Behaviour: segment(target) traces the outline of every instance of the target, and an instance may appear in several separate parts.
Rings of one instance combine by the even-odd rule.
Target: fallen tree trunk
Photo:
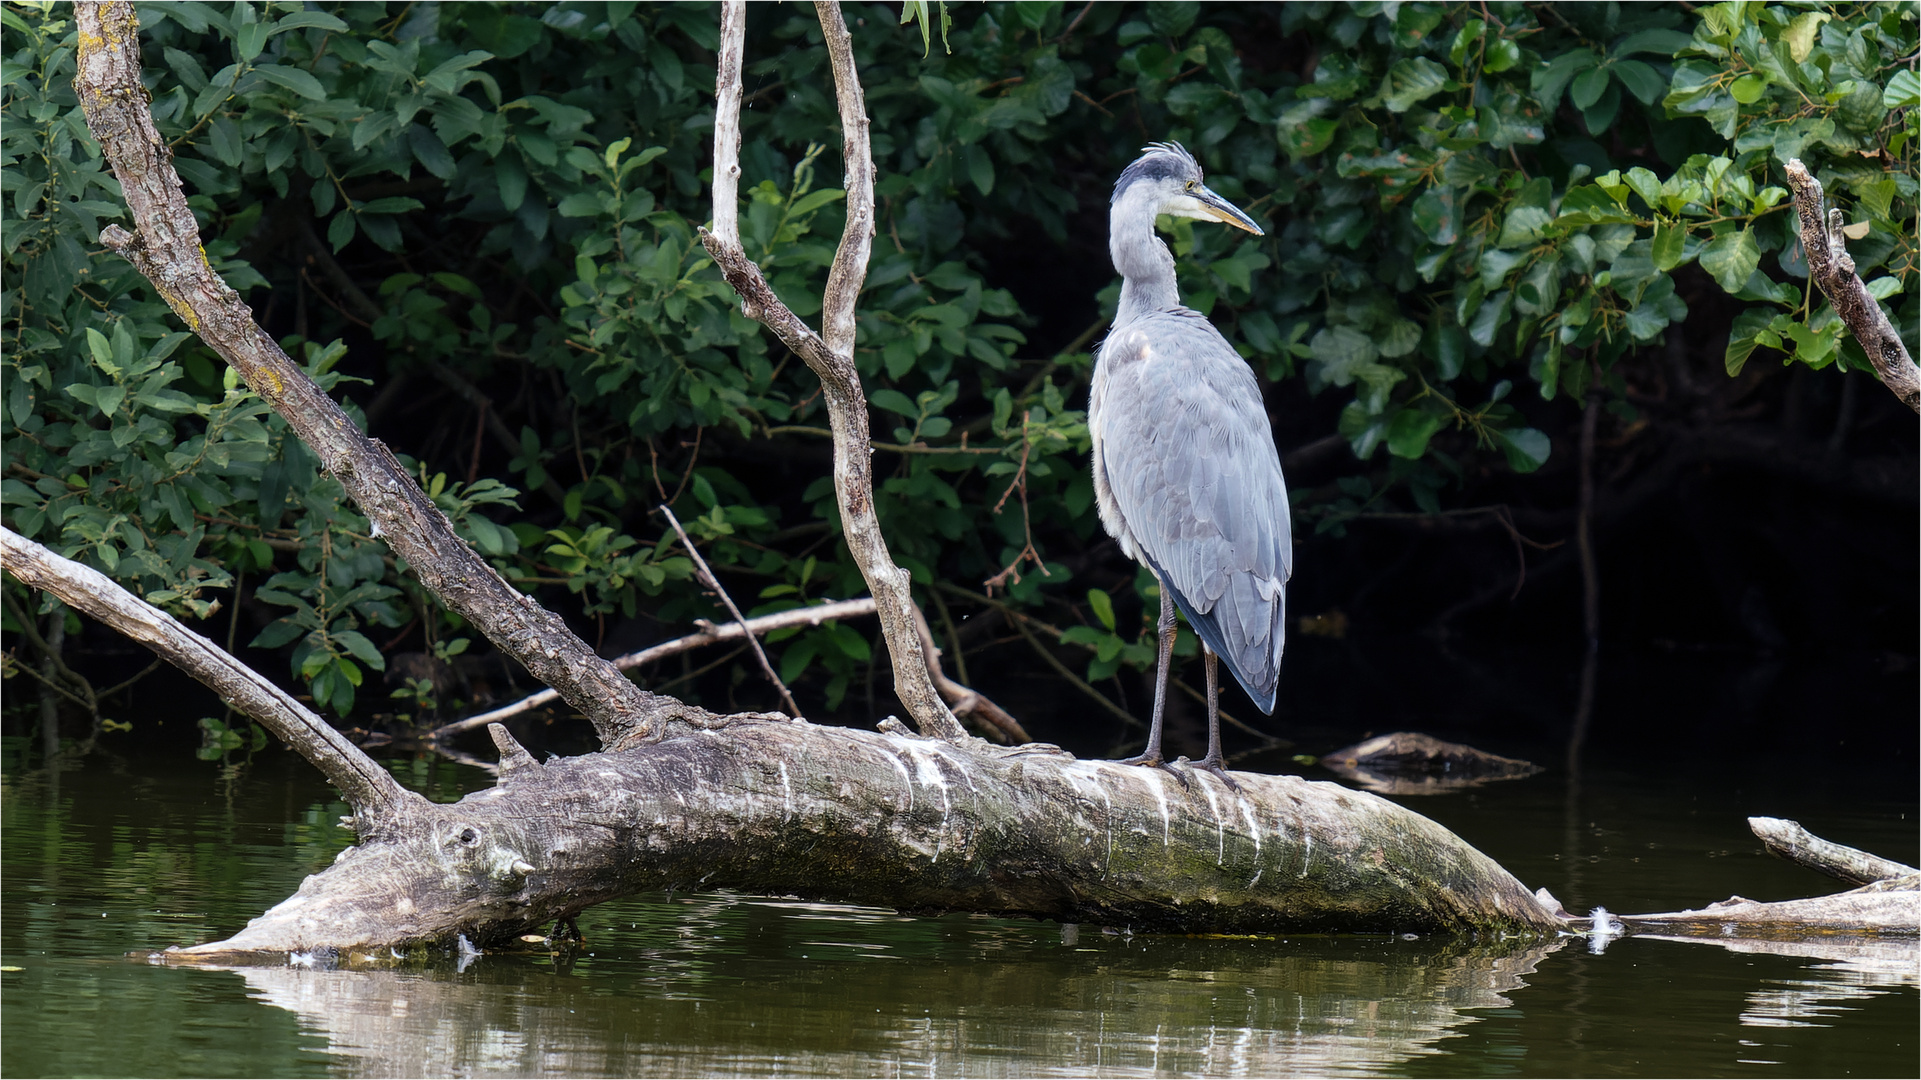
[[[1508,872],[1442,827],[1379,797],[1327,783],[1239,773],[1240,795],[1205,774],[1184,783],[1160,771],[1076,758],[1044,744],[1007,748],[924,739],[894,721],[871,733],[763,715],[675,725],[665,739],[635,749],[537,764],[498,727],[491,729],[503,752],[499,784],[453,805],[424,808],[418,826],[354,848],[232,939],[180,950],[181,958],[371,947],[465,936],[479,944],[527,932],[606,900],[647,890],[724,888],[934,912],[956,909],[1157,931],[1213,932],[1549,930],[1559,925]]]
[[[355,797],[357,815],[375,802],[380,825],[350,817],[360,842],[233,938],[169,953],[185,960],[447,942],[458,934],[483,944],[520,935],[609,899],[662,888],[720,888],[929,911],[966,910],[1119,926],[1139,931],[1228,932],[1550,930],[1565,925],[1505,870],[1437,823],[1376,796],[1324,782],[1238,773],[1239,794],[1209,775],[1080,760],[1046,743],[1009,748],[922,738],[891,717],[876,732],[824,727],[770,713],[719,717],[688,709],[655,740],[637,748],[538,763],[497,723],[489,729],[501,754],[498,785],[450,805],[433,804],[397,786],[383,770],[314,717],[271,686],[266,693],[228,695],[231,702],[317,762],[354,761],[356,772],[329,775],[345,788],[365,774],[379,797]],[[6,570],[151,647],[204,681],[237,661],[103,576],[0,529]]]

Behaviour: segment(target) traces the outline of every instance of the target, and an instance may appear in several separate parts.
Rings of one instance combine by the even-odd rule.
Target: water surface
[[[878,1076],[1131,1075],[1917,1075],[1921,1003],[1916,942],[1831,941],[1795,950],[1628,937],[1597,952],[1584,938],[1473,940],[1445,937],[1181,938],[961,915],[934,918],[740,895],[649,895],[588,910],[579,949],[403,958],[392,971],[176,969],[129,960],[128,952],[225,937],[326,865],[349,837],[333,824],[346,809],[305,763],[277,748],[224,765],[177,752],[121,757],[102,752],[56,772],[9,738],[4,783],[4,885],[0,935],[5,1032],[0,1068],[7,1076],[816,1075]],[[1784,746],[1710,764],[1694,753],[1645,753],[1618,740],[1593,746],[1571,772],[1553,745],[1535,748],[1550,772],[1463,795],[1401,800],[1451,827],[1535,887],[1547,886],[1573,910],[1664,911],[1740,895],[1777,900],[1834,891],[1822,877],[1766,856],[1743,824],[1749,813],[1797,818],[1822,835],[1913,863],[1917,853],[1912,772]],[[489,782],[484,773],[443,762],[390,761],[406,784],[443,800]]]

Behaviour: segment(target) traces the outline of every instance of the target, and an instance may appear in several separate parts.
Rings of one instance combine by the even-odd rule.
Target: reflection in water
[[[594,950],[550,966],[546,957],[488,955],[464,972],[236,969],[256,997],[290,1011],[357,1075],[394,1076],[490,1073],[592,1075],[938,1075],[1375,1073],[1423,1054],[1475,1017],[1462,1010],[1499,1008],[1565,939],[1478,944],[1390,939],[1243,940],[1135,938],[973,918],[909,919],[870,909],[712,897],[618,905],[625,928],[588,927]]]
[[[1830,1027],[1855,1007],[1843,1003],[1873,998],[1903,988],[1921,987],[1921,942],[1907,936],[1856,936],[1836,935],[1797,941],[1697,936],[1638,935],[1663,940],[1716,945],[1735,953],[1767,954],[1825,960],[1802,971],[1813,978],[1769,979],[1770,985],[1751,991],[1740,1019],[1744,1025],[1758,1027]]]

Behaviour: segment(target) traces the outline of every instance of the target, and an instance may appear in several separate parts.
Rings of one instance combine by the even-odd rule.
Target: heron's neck
[[[1110,227],[1110,253],[1115,266],[1124,280],[1114,324],[1118,327],[1152,311],[1169,309],[1179,306],[1174,260],[1166,245],[1154,232],[1154,211],[1145,198],[1123,192],[1123,197],[1112,205]]]

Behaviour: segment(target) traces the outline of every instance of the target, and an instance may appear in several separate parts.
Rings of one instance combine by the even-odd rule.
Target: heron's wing
[[[1134,541],[1203,638],[1263,709],[1271,712],[1283,643],[1284,587],[1292,572],[1290,513],[1279,458],[1253,372],[1202,315],[1184,310],[1149,314],[1116,331],[1102,346],[1103,388],[1099,412],[1101,466],[1118,511]]]

